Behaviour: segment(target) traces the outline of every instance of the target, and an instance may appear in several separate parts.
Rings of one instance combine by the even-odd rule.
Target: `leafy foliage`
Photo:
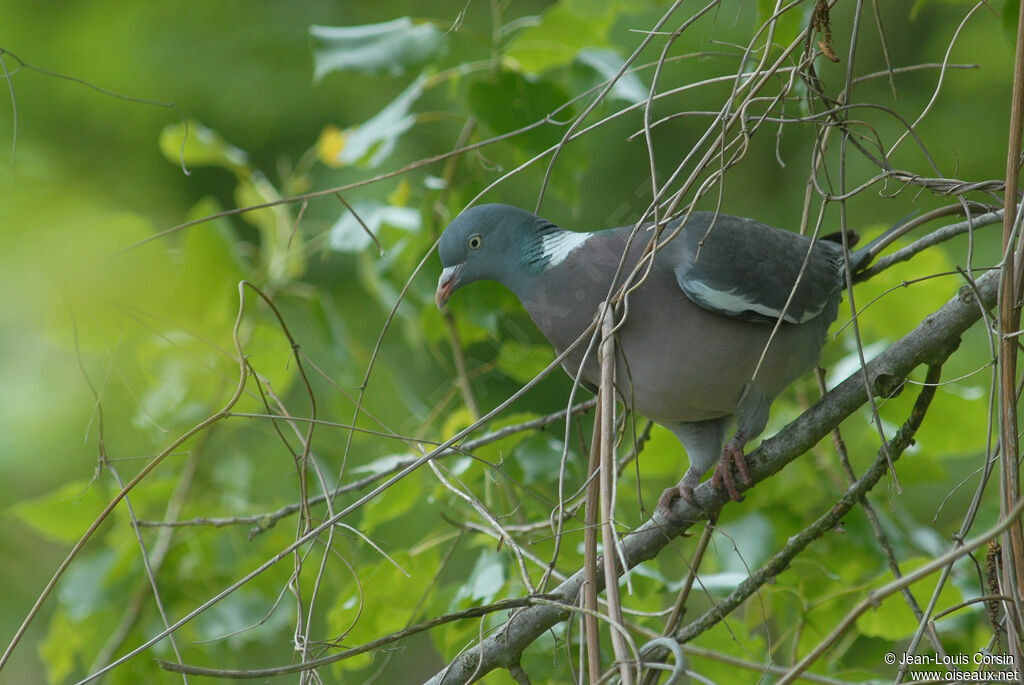
[[[90,675],[190,617],[149,653],[165,661],[243,669],[308,660],[356,647],[434,617],[546,591],[584,564],[582,511],[592,416],[540,420],[567,407],[573,383],[556,370],[482,427],[476,422],[541,373],[555,357],[511,295],[495,284],[479,283],[442,314],[432,306],[437,268],[431,247],[448,220],[479,197],[533,207],[566,227],[592,229],[637,221],[661,187],[688,202],[796,229],[802,208],[832,230],[843,221],[868,236],[915,208],[925,212],[957,200],[992,204],[990,189],[947,191],[919,180],[958,176],[980,183],[1002,175],[1005,127],[954,127],[960,112],[930,107],[930,99],[988,113],[1009,100],[1008,46],[991,47],[1000,18],[973,14],[958,49],[985,68],[968,72],[908,69],[893,76],[900,98],[892,102],[878,36],[857,56],[854,118],[828,118],[847,66],[799,58],[812,4],[775,15],[776,2],[696,18],[680,9],[653,42],[599,103],[593,101],[668,8],[648,0],[560,0],[542,6],[439,4],[415,20],[383,6],[351,9],[348,24],[328,27],[316,12],[247,20],[276,35],[281,21],[309,81],[308,30],[315,87],[303,100],[260,93],[259,107],[279,112],[283,123],[253,134],[248,106],[226,115],[203,102],[246,95],[250,65],[224,60],[189,75],[203,95],[177,104],[191,118],[177,123],[143,121],[125,129],[120,174],[145,200],[129,203],[108,177],[94,183],[31,132],[19,132],[0,281],[15,296],[0,334],[11,430],[0,443],[15,458],[4,470],[5,523],[33,541],[32,554],[6,568],[29,595],[134,475],[157,460],[73,559],[32,638],[49,682],[71,682]],[[691,669],[719,683],[752,680],[769,665],[790,665],[817,645],[869,591],[945,552],[968,517],[976,487],[981,505],[974,531],[997,518],[998,502],[977,476],[989,449],[989,340],[980,332],[966,337],[897,477],[872,493],[873,515],[858,508],[731,614],[692,641],[717,658],[692,656]],[[841,497],[850,484],[828,440],[722,512],[684,619],[700,617]],[[833,385],[941,306],[963,282],[956,267],[985,268],[1000,259],[998,238],[978,232],[929,249],[854,288],[858,330],[842,315],[823,359]],[[317,671],[324,682],[423,680],[508,617],[501,612],[435,626],[428,632],[336,663]],[[648,519],[657,494],[685,468],[676,438],[634,416],[621,424],[616,519],[622,534]],[[906,649],[921,622],[904,598],[893,595],[861,618],[812,670],[850,680],[891,679],[896,673],[881,657]],[[689,570],[694,540],[686,539],[626,574],[620,592],[636,642],[660,631]],[[921,3],[882,11],[896,68],[939,61],[964,11],[954,4]],[[861,474],[879,449],[878,425],[889,436],[909,415],[924,374],[918,371],[901,394],[849,418],[841,427],[853,471]],[[566,682],[578,655],[576,619],[539,639],[522,657],[532,682]],[[909,587],[919,606],[943,611],[988,591],[976,565],[961,559],[941,588],[935,574]],[[993,636],[984,603],[969,603],[934,625],[947,653],[974,653]],[[164,183],[131,177],[136,125],[169,175],[182,163],[194,174]],[[768,434],[795,418],[818,397],[813,379],[804,379],[775,403]],[[167,678],[144,655],[112,668],[109,683]],[[439,443],[455,438],[458,448],[374,491]],[[796,45],[755,97],[744,74],[771,62]],[[830,21],[836,47],[852,38],[849,9],[836,6]],[[27,94],[19,121],[50,122]],[[840,123],[857,132],[844,156],[837,151]],[[12,634],[29,606],[20,604],[2,626]],[[987,103],[958,97],[962,88],[987,91]],[[82,97],[98,109],[115,105],[94,91]],[[877,158],[911,175],[879,175]],[[196,609],[228,587],[237,589],[200,612]],[[895,144],[920,114],[915,137]],[[586,134],[560,147],[570,128]],[[25,656],[19,674],[38,672]],[[214,21],[209,35],[231,34]]]

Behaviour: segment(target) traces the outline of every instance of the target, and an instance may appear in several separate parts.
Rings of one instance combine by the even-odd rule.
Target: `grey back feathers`
[[[788,323],[804,323],[818,317],[828,306],[838,304],[842,284],[843,246],[827,241],[813,242],[806,236],[769,227],[753,220],[708,212],[695,212],[677,237],[666,245],[675,265],[674,271],[680,287],[690,299],[711,311],[751,321],[775,321],[781,316]],[[666,235],[678,228],[678,219],[666,227]]]

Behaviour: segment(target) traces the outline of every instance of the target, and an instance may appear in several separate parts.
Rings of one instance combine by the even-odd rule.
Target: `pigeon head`
[[[534,242],[540,230],[549,224],[530,212],[508,205],[488,204],[473,207],[461,213],[445,230],[441,236],[438,249],[443,268],[438,284],[435,300],[438,307],[442,308],[455,290],[473,281],[485,279],[496,280],[516,291],[517,283],[525,277],[524,269],[528,246]]]

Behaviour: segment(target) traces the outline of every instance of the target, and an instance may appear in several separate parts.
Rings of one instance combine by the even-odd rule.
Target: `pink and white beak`
[[[458,264],[456,265],[444,268],[439,278],[438,285],[435,296],[435,302],[438,309],[442,309],[445,305],[454,289],[455,289],[458,275],[463,265]]]

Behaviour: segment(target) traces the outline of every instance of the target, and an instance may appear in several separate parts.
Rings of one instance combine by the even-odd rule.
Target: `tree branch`
[[[888,451],[881,447],[874,463],[860,478],[853,482],[837,503],[811,525],[788,539],[787,544],[760,568],[752,573],[727,596],[697,619],[675,633],[674,637],[681,642],[687,642],[711,627],[737,607],[762,586],[787,568],[794,557],[825,532],[834,528],[857,503],[866,503],[866,495],[886,473],[890,465],[889,456],[894,461],[910,446],[937,388],[941,366],[929,366],[928,378],[923,386],[909,418],[888,443]]]

